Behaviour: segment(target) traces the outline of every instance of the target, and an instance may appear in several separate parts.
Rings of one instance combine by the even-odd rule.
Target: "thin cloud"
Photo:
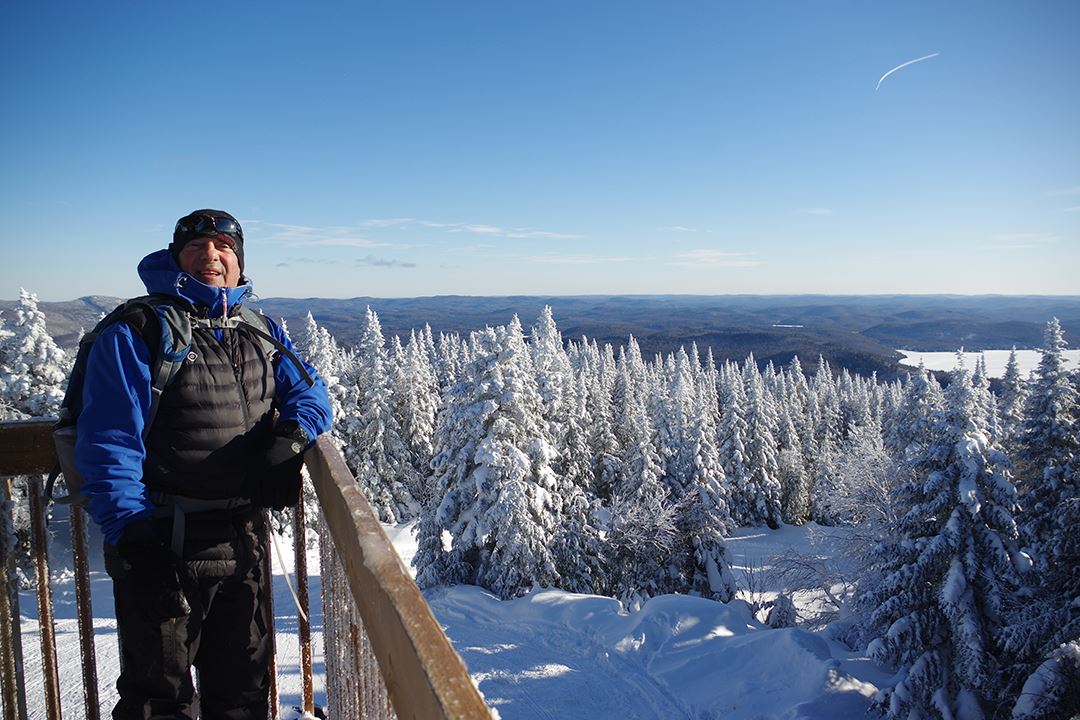
[[[321,227],[255,221],[250,223],[267,234],[261,241],[289,245],[366,247],[401,247],[400,244],[390,243],[371,239],[365,236],[355,228],[339,226]]]
[[[527,262],[541,264],[568,265],[590,265],[612,263],[620,263],[629,261],[633,258],[627,257],[599,256],[584,254],[578,254],[576,255],[553,255],[533,256],[524,258]]]
[[[883,81],[888,77],[899,70],[916,63],[924,61],[938,56],[940,53],[935,52],[931,54],[919,57],[905,62],[889,70],[880,77],[876,87],[875,88],[875,92],[879,89]]]
[[[445,222],[426,220],[410,220],[402,224],[414,224],[420,227],[440,230],[455,234],[468,233],[489,236],[499,236],[514,239],[580,239],[585,237],[579,234],[575,234],[543,230],[527,227],[506,228],[485,223]]]
[[[580,239],[585,236],[580,235],[546,231],[522,229],[509,231],[505,233],[505,237],[516,239],[540,238],[553,239]]]
[[[701,231],[696,228],[689,227],[676,225],[677,226],[671,226],[659,228],[663,231],[677,232],[684,233],[697,233]]]
[[[811,208],[807,210],[808,214],[819,216],[827,216],[832,215],[834,211],[830,208]]]
[[[1007,251],[1041,249],[1049,245],[1056,243],[1060,240],[1060,236],[1044,233],[1014,233],[996,235],[992,237],[990,242],[983,245],[983,249],[990,250],[1003,250]]]
[[[460,228],[462,231],[480,234],[503,234],[504,231],[499,227],[479,224],[473,225],[465,225]]]
[[[1080,212],[1080,205],[1076,205],[1078,206],[1073,206],[1066,208],[1063,209],[1063,212]]]
[[[1080,186],[1072,186],[1074,187],[1065,188],[1055,191],[1049,193],[1054,196],[1080,196]]]
[[[742,268],[759,266],[766,263],[760,260],[748,259],[754,254],[743,252],[729,252],[707,249],[701,249],[677,254],[670,264],[679,267],[702,268]]]
[[[352,263],[355,266],[366,265],[364,266],[386,267],[413,268],[418,266],[414,263],[384,258],[380,258],[370,255],[360,258],[355,258]]]
[[[388,219],[373,219],[365,220],[360,224],[364,227],[369,227],[384,228],[412,224],[416,222],[416,220],[409,218],[390,218]]]
[[[360,237],[334,237],[310,241],[309,244],[323,246],[350,247],[377,248],[387,247],[404,248],[409,248],[413,246],[407,244],[376,241]]]

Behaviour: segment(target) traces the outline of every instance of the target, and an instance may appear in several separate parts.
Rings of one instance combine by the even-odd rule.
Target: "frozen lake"
[[[903,364],[917,367],[921,360],[928,370],[951,370],[956,366],[957,356],[955,352],[928,352],[899,350],[905,357]],[[1011,349],[965,353],[964,360],[966,368],[973,369],[979,355],[985,356],[988,374],[992,377],[1001,378],[1004,373]],[[1016,350],[1017,358],[1022,374],[1026,375],[1038,366],[1041,358],[1041,352],[1037,350]],[[1066,359],[1066,367],[1070,370],[1076,370],[1080,362],[1080,350],[1066,350],[1064,354]]]

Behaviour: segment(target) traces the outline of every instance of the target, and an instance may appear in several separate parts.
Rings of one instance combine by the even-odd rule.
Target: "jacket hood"
[[[220,288],[207,285],[180,269],[168,249],[162,249],[145,256],[138,266],[138,272],[148,293],[169,295],[185,301],[198,309],[206,308],[208,317],[220,316],[225,310],[240,306],[244,299],[254,292],[249,278],[242,276],[240,285],[236,288]]]

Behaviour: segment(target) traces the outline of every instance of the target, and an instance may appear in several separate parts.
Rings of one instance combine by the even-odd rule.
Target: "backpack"
[[[296,367],[308,385],[314,385],[314,381],[297,356],[268,332],[265,317],[242,305],[238,317],[217,318],[211,319],[194,317],[168,295],[147,295],[127,300],[109,313],[81,338],[66,390],[52,434],[58,460],[47,480],[45,490],[48,498],[56,503],[86,506],[87,499],[80,491],[83,479],[75,464],[75,448],[77,437],[77,423],[82,407],[87,362],[93,343],[109,327],[118,322],[127,322],[145,341],[151,356],[151,401],[142,435],[144,442],[148,436],[158,409],[162,393],[178,373],[191,348],[193,327],[222,328],[243,327],[255,335],[265,356],[272,361],[276,352],[285,354]],[[68,496],[55,497],[54,484],[60,474],[64,475]]]

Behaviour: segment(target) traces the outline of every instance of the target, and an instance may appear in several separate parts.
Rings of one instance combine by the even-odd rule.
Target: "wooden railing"
[[[421,720],[491,718],[459,655],[454,651],[333,444],[323,436],[307,454],[306,463],[319,505],[324,625],[334,631],[324,634],[329,717],[337,718],[397,717]],[[45,684],[45,718],[60,719],[59,683],[75,678],[58,676],[57,667],[42,507],[31,507],[36,537],[34,547],[43,667],[41,676],[23,672],[18,597],[14,589],[14,548],[6,547],[0,577],[0,654],[4,720],[28,717],[24,683],[31,677]],[[54,463],[50,419],[0,423],[0,477],[8,494],[12,476],[46,474]],[[78,601],[86,717],[98,718],[98,694],[88,602]],[[305,642],[306,623],[300,623],[302,654],[306,662],[303,701],[305,711],[312,711],[310,644]],[[306,604],[306,557],[303,541],[296,543],[297,576],[302,604]],[[43,503],[40,478],[30,479],[31,504]],[[304,538],[303,506],[294,515],[294,537]],[[83,511],[73,508],[72,524],[82,523]],[[80,599],[80,571],[76,557],[76,596]],[[75,539],[72,554],[81,552]],[[76,527],[73,538],[83,532]]]

